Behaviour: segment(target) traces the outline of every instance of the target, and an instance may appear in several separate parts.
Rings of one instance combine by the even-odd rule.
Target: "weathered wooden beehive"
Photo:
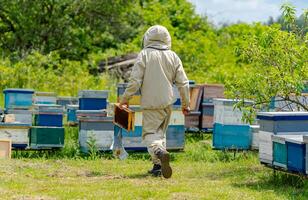
[[[28,135],[29,133],[30,126],[29,124],[15,123],[0,123],[0,139],[7,139],[11,140],[12,147],[15,148],[19,148],[24,149],[28,147],[29,141]]]
[[[114,132],[113,117],[107,117],[106,111],[102,110],[77,110],[77,116],[79,124],[79,136],[78,138],[81,150],[86,153],[87,153],[93,144],[97,150],[101,151],[110,150],[113,140],[114,136]]]

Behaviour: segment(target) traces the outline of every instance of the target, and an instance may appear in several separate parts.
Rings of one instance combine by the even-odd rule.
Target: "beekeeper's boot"
[[[154,164],[152,169],[147,172],[150,174],[154,174],[154,172],[158,171],[156,170],[161,170],[161,165],[157,164]]]
[[[158,149],[155,153],[155,154],[161,162],[161,171],[164,178],[170,178],[172,175],[172,170],[169,163],[170,158],[169,153],[170,152],[166,152],[168,151],[162,149]]]

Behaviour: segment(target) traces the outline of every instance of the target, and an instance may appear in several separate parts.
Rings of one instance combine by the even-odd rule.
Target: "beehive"
[[[88,152],[91,141],[94,142],[95,147],[100,151],[106,150],[110,150],[114,137],[114,131],[113,118],[111,117],[106,117],[100,116],[102,117],[93,116],[89,115],[88,117],[78,118],[79,124],[79,141],[80,147],[82,152]],[[90,114],[90,110],[88,113]]]
[[[52,92],[37,92],[36,90],[34,97],[34,103],[37,104],[57,104],[57,98],[56,93]]]
[[[107,103],[108,95],[109,91],[103,90],[82,90],[78,92],[79,104],[79,109],[82,110],[97,110],[106,109],[107,107]]]
[[[5,89],[3,92],[5,96],[5,103],[4,101],[5,107],[6,109],[23,108],[27,109],[32,106],[32,102],[34,90],[30,89],[19,89],[13,88],[11,89]]]
[[[67,105],[67,121],[69,125],[74,125],[78,123],[76,111],[79,109],[79,105]]]
[[[35,127],[31,127],[30,134],[30,148],[33,149],[45,149],[56,148],[60,148],[64,146],[64,128],[62,127],[51,127],[37,126],[33,126]]]
[[[14,115],[14,122],[16,122],[26,124],[32,125],[32,110],[24,109],[7,109],[5,113],[10,115]]]
[[[307,164],[306,166],[308,156],[307,153],[307,148],[308,140],[304,139],[303,135],[299,136],[301,137],[295,137],[286,139],[287,153],[287,167],[288,171],[295,172],[302,174],[307,174]]]
[[[269,164],[273,164],[273,145],[271,139],[272,135],[308,135],[308,125],[307,127],[308,119],[308,112],[261,112],[256,115],[259,120],[260,127],[259,136],[259,156],[261,162]]]
[[[249,125],[229,125],[216,123],[214,124],[213,137],[213,147],[216,149],[250,149],[251,145],[252,136],[251,132],[250,127]]]
[[[128,84],[126,83],[119,83],[117,89],[118,104],[122,99],[123,95]],[[129,105],[140,105],[141,95],[141,93],[139,89],[136,93],[136,94],[133,95],[129,101]]]
[[[29,124],[15,123],[0,123],[0,139],[10,139],[13,146],[11,147],[24,149],[24,148],[28,147],[29,141],[28,135],[30,127],[30,125]]]

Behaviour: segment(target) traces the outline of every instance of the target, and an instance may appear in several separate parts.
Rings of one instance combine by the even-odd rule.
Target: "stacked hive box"
[[[43,149],[60,148],[64,146],[64,139],[63,116],[63,111],[62,106],[53,104],[36,104],[35,107],[34,126],[31,127],[30,134],[30,148],[35,149]]]
[[[224,98],[224,87],[223,85],[215,84],[204,84],[203,87],[203,96],[202,109],[202,113],[201,128],[204,130],[211,130],[213,127],[214,112],[214,108],[213,99],[216,98]]]
[[[200,85],[195,85],[193,81],[193,84],[190,84],[190,106],[191,112],[187,115],[185,117],[185,128],[189,131],[197,131],[200,129],[201,113],[201,103],[203,91],[203,87]]]
[[[250,125],[251,132],[252,136],[252,142],[251,146],[252,150],[258,150],[259,148],[259,132],[260,126],[258,125]]]
[[[261,112],[256,115],[259,120],[260,127],[259,136],[259,155],[261,163],[264,163],[272,165],[273,163],[273,146],[272,135],[308,135],[308,125],[307,127],[308,120],[308,112]],[[275,143],[278,143],[275,139]]]
[[[88,152],[92,148],[91,145],[95,146],[96,149],[100,151],[110,150],[113,140],[114,132],[113,117],[107,117],[107,114],[105,110],[78,110],[77,115],[79,123],[79,141],[80,147],[82,152]]]
[[[184,148],[185,138],[184,116],[182,113],[180,105],[177,105],[180,97],[179,97],[178,93],[175,93],[176,99],[174,106],[173,104],[173,109],[168,129],[166,135],[166,143],[167,149],[180,150]],[[142,143],[142,111],[139,105],[130,105],[130,109],[134,110],[135,114],[135,126],[134,131],[127,132],[126,130],[122,129],[117,126],[114,127],[114,133],[116,137],[118,133],[121,130],[123,139],[123,146],[128,150],[146,150],[146,145]],[[126,88],[122,88],[122,84],[118,89],[118,94],[123,94]],[[174,86],[174,92],[178,91]],[[118,97],[119,100],[122,97]],[[117,137],[114,138],[117,139]]]
[[[107,107],[108,91],[100,90],[82,90],[78,92],[79,102],[79,110],[97,110],[106,109]]]
[[[52,92],[35,92],[34,99],[34,104],[57,104],[57,100],[56,93]]]
[[[73,126],[78,124],[78,122],[76,112],[79,108],[79,105],[67,105],[67,121],[69,126]]]
[[[63,109],[63,110],[67,110],[68,105],[79,105],[79,101],[77,97],[67,97],[59,96],[61,97],[57,97],[57,103],[55,104],[60,105],[61,105]]]
[[[30,89],[7,89],[3,91],[5,96],[5,123],[0,123],[0,139],[10,139],[13,148],[21,148],[23,149],[28,147],[29,143],[29,139],[28,134],[30,127],[32,123],[32,102],[34,90]]]
[[[308,174],[308,137],[302,135],[302,136],[295,138],[291,138],[286,140],[287,152],[287,167],[288,171],[303,174]]]
[[[286,141],[289,139],[298,139],[302,138],[302,135],[272,135],[271,138],[272,138],[273,152],[273,165],[279,167],[286,169],[287,169],[287,148]]]
[[[287,101],[280,97],[274,97],[276,98],[272,98],[272,100],[270,106],[271,111],[279,111],[277,112],[284,111],[306,111],[300,106],[299,106],[296,104],[289,101]],[[291,100],[298,101],[302,104],[308,106],[308,93],[302,93],[302,94],[298,96],[294,95],[290,95],[289,97]]]
[[[273,149],[273,166],[287,170],[291,172],[294,172],[302,174],[307,174],[308,170],[308,137],[305,135],[272,135]]]
[[[34,91],[35,90],[29,89],[6,89],[2,92],[4,92],[5,98],[5,112],[7,115],[11,115],[13,116],[11,122],[15,122],[22,123],[30,125],[32,124],[32,110],[31,110]]]
[[[242,119],[243,113],[239,109],[235,109],[234,106],[239,100],[225,99],[214,99],[214,118],[213,141],[213,147],[216,149],[250,149],[252,140],[252,136],[249,124],[243,122]],[[251,101],[247,101],[244,103],[248,104],[252,103]]]
[[[106,150],[110,150],[112,144],[114,132],[113,118],[107,116],[106,108],[107,108],[108,91],[100,90],[84,90],[79,92],[79,110],[76,111],[79,125],[79,142],[81,150],[86,153],[93,147],[100,151]]]

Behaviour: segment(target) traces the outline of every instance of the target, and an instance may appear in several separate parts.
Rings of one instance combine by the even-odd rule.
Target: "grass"
[[[121,161],[112,158],[111,153],[98,154],[98,156],[90,156],[82,154],[79,150],[77,142],[77,128],[68,128],[66,132],[66,145],[63,150],[54,152],[13,152],[14,159],[8,160],[0,160],[0,189],[1,199],[178,199],[278,199],[308,199],[308,185],[306,180],[279,172],[275,174],[270,170],[259,164],[257,152],[237,153],[234,157],[232,153],[211,150],[211,137],[207,135],[198,137],[187,136],[185,152],[172,152],[172,165],[174,173],[171,179],[158,178],[147,175],[146,171],[152,166],[147,153],[130,153],[129,159]]]

